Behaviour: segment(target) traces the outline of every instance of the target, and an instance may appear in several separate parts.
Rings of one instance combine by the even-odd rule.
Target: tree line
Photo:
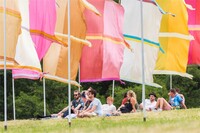
[[[19,119],[25,119],[34,118],[38,115],[43,115],[43,84],[41,80],[16,79],[15,84],[16,118]],[[179,88],[184,95],[186,100],[186,104],[188,108],[200,108],[200,67],[196,66],[189,66],[187,72],[194,76],[192,80],[190,79],[178,76],[173,76],[173,88]],[[46,80],[46,96],[47,110],[47,114],[57,113],[58,112],[67,105],[68,101],[68,88],[67,84],[61,83],[54,81],[50,80]],[[119,107],[123,98],[124,93],[131,89],[136,92],[138,104],[142,101],[142,86],[138,84],[127,82],[125,84],[121,84],[121,82],[117,81],[115,83],[115,93],[114,97],[115,99],[114,104]],[[150,92],[155,92],[158,97],[163,97],[168,99],[168,93],[170,86],[170,80],[169,75],[154,75],[154,81],[162,86],[162,88],[158,88],[146,86],[146,97],[147,99]],[[85,90],[91,86],[92,87],[97,90],[98,94],[97,97],[101,99],[102,103],[106,103],[106,97],[111,96],[112,92],[112,81],[104,81],[106,82],[88,83],[82,83],[81,90]],[[7,71],[7,99],[8,119],[13,119],[12,84],[12,76],[11,71]],[[4,117],[4,79],[3,72],[1,69],[0,74],[0,120],[2,121]],[[72,92],[78,89],[78,87],[72,86]]]

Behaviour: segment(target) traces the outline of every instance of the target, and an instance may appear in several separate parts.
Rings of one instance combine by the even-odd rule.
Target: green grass
[[[154,112],[148,112],[147,117],[147,121],[143,122],[142,112],[137,113],[127,114],[119,116],[107,117],[98,117],[79,119],[73,119],[71,128],[68,127],[68,122],[66,119],[32,120],[24,120],[8,121],[8,129],[7,133],[29,133],[33,132],[46,133],[63,133],[67,132],[74,133],[91,133],[89,132],[96,133],[141,133],[145,132],[152,133],[200,133],[200,109],[190,109],[186,110],[176,110],[172,111]],[[3,127],[4,123],[0,121],[0,132],[5,132]]]

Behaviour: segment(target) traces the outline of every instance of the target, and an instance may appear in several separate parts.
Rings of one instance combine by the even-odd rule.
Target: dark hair
[[[149,96],[152,95],[156,98],[157,98],[156,94],[153,92],[152,91],[149,95]]]
[[[96,89],[95,91],[92,87],[91,90],[89,92],[94,95],[95,98],[96,96]]]
[[[82,99],[83,98],[86,98],[86,94],[84,90],[81,94]]]
[[[177,88],[175,89],[177,93],[180,93],[180,90],[181,89]]]
[[[77,90],[75,90],[74,93],[77,92],[78,94],[79,97],[81,95],[79,91]]]
[[[174,89],[170,89],[170,92],[174,93],[175,94],[176,94],[176,90]]]

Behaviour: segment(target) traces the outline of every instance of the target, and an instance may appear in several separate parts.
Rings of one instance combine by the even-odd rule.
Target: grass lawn
[[[98,117],[79,119],[73,119],[71,128],[68,127],[68,123],[67,119],[60,119],[38,120],[24,120],[8,121],[8,129],[7,133],[29,133],[33,132],[46,133],[85,133],[140,133],[146,132],[151,133],[200,133],[200,109],[190,109],[186,110],[176,110],[172,111],[154,112],[148,112],[147,117],[147,121],[143,122],[142,112],[137,113],[127,114],[119,116],[107,117]],[[0,121],[0,132],[4,132],[4,123]]]

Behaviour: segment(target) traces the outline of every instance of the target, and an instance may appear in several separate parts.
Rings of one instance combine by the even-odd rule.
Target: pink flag
[[[99,1],[95,0],[88,0],[88,2],[89,2],[95,6],[101,14],[101,16],[97,16],[87,10],[85,11],[85,15],[87,27],[87,34],[86,39],[90,41],[92,44],[92,48],[84,47],[82,52],[81,63],[81,69],[80,67],[81,75],[81,82],[90,82],[110,80],[119,80],[120,78],[119,74],[123,59],[124,46],[121,44],[124,44],[124,40],[122,32],[123,27],[124,11],[123,7],[120,5],[111,0],[103,0]]]
[[[194,36],[194,40],[191,41],[190,46],[189,53],[189,57],[188,64],[199,65],[200,65],[200,0],[186,0],[186,3],[190,5],[194,8],[196,9],[194,10],[188,10],[189,16],[189,20],[188,24],[190,33]]]
[[[22,27],[22,31],[23,31],[27,33],[22,34],[23,37],[18,39],[25,41],[18,41],[19,45],[23,45],[24,51],[19,51],[22,52],[21,53],[17,59],[21,59],[22,63],[26,66],[35,66],[39,67],[38,63],[39,61],[37,61],[36,57],[30,58],[32,62],[31,63],[27,61],[25,63],[23,57],[19,57],[23,54],[25,56],[26,52],[30,52],[30,45],[34,44],[37,53],[36,54],[32,52],[28,54],[33,54],[38,57],[40,61],[44,57],[52,42],[53,41],[58,41],[55,38],[54,34],[56,21],[56,4],[55,0],[31,0],[27,1],[22,1],[24,2],[19,4],[25,6],[21,8],[21,13],[24,14],[22,20],[23,22]],[[37,71],[27,70],[25,67],[24,69],[18,70],[14,70],[12,71],[13,75],[13,78],[17,79],[17,78],[38,79],[42,76],[42,73]],[[31,38],[29,40],[29,33],[30,32],[31,33],[32,41]],[[26,30],[30,31],[29,32],[26,32]],[[19,50],[23,49],[19,48]],[[35,59],[33,62],[33,58]]]
[[[56,4],[55,0],[30,0],[29,3],[30,21],[30,32],[33,34],[31,35],[36,48],[37,53],[40,60],[43,58],[50,46],[51,45],[55,29],[56,19]]]

